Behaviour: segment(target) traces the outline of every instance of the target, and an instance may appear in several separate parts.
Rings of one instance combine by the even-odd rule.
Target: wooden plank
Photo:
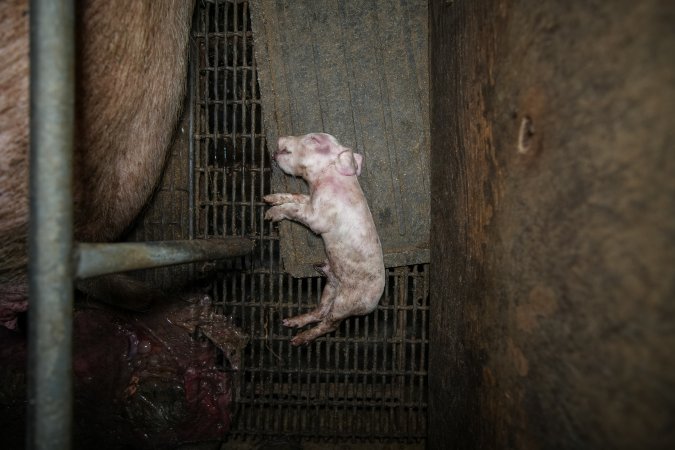
[[[432,158],[432,254],[429,374],[429,449],[506,448],[526,449],[587,448],[663,449],[675,447],[675,250],[675,26],[675,3],[656,0],[595,2],[437,0],[431,2]]]
[[[427,13],[426,2],[421,0],[402,0],[391,2],[361,2],[317,0],[253,0],[251,6],[265,126],[269,146],[272,151],[279,136],[322,131],[335,135],[343,144],[364,155],[365,161],[360,181],[369,203],[382,243],[387,267],[429,262],[429,175]],[[298,223],[281,222],[280,226],[282,258],[285,270],[295,276],[316,276],[313,265],[326,259],[320,239]],[[274,170],[272,186],[274,192],[307,192],[304,182]]]

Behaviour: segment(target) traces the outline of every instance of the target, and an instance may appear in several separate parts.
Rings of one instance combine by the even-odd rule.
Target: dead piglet
[[[357,178],[361,171],[362,156],[343,146],[331,135],[322,133],[313,133],[298,137],[292,136],[280,138],[273,158],[284,172],[290,175],[302,177],[309,185],[310,195],[282,193],[267,195],[263,199],[274,206],[267,211],[265,219],[276,222],[287,218],[303,224],[322,237],[328,259],[323,265],[316,269],[328,278],[319,306],[311,312],[284,320],[283,325],[290,327],[302,327],[308,324],[319,322],[317,326],[295,336],[290,343],[294,345],[307,344],[318,337],[335,330],[344,319],[351,316],[368,314],[376,308],[384,289],[385,275],[381,245],[369,208]]]

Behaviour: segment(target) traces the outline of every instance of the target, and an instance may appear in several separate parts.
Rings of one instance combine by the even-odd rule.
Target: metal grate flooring
[[[242,366],[237,376],[235,389],[236,409],[231,433],[236,439],[278,437],[339,442],[352,441],[422,443],[426,435],[429,271],[427,264],[389,269],[385,294],[377,311],[369,316],[349,319],[334,333],[304,348],[294,348],[288,343],[293,332],[281,326],[281,319],[314,308],[324,284],[322,278],[294,279],[283,272],[279,256],[278,228],[262,220],[266,207],[260,198],[270,192],[271,165],[264,134],[248,1],[198,1],[192,37],[192,76],[190,82],[191,120],[186,120],[188,156],[184,150],[174,150],[159,195],[174,206],[163,211],[152,207],[138,238],[149,240],[160,238],[204,238],[231,235],[248,236],[257,243],[253,255],[226,262],[208,289],[219,307],[251,337],[242,357]],[[171,278],[171,272],[164,272],[164,278]]]

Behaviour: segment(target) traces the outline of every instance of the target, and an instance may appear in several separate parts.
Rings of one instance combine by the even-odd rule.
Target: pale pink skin
[[[265,219],[275,222],[286,219],[301,223],[322,237],[328,260],[316,269],[326,277],[327,281],[318,307],[311,312],[283,320],[283,326],[298,328],[313,323],[319,322],[317,326],[297,334],[290,342],[295,346],[309,343],[318,337],[335,330],[344,319],[351,316],[368,314],[376,308],[384,290],[385,274],[381,244],[367,203],[357,178],[361,171],[363,157],[344,147],[331,135],[322,133],[312,133],[306,135],[281,137],[278,141],[278,147],[273,157],[284,172],[290,175],[302,177],[309,185],[310,195],[283,193],[272,194],[264,197],[265,202],[275,205],[266,212]]]

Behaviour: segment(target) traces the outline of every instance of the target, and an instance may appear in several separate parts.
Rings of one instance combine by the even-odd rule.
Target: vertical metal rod
[[[28,413],[27,448],[32,449],[69,449],[71,445],[72,413],[72,324],[73,272],[71,252],[73,236],[72,211],[72,170],[74,125],[74,0],[30,0],[30,190],[29,267],[29,293],[30,299],[29,320]]]
[[[195,35],[198,29],[199,8],[195,7],[193,12],[192,23],[189,37],[188,48],[189,55],[188,60],[188,84],[189,132],[188,155],[188,239],[195,239],[195,133],[195,115],[197,64],[197,41]],[[194,279],[195,271],[195,265],[191,263],[188,270],[190,279]]]
[[[194,221],[195,211],[195,183],[194,179],[195,161],[195,105],[196,97],[195,93],[197,54],[197,43],[194,34],[198,28],[198,23],[199,11],[196,7],[192,19],[192,28],[190,33],[189,46],[188,73],[189,87],[188,100],[189,116],[188,179],[188,239],[195,239]]]
[[[203,180],[203,184],[200,195],[200,206],[203,206],[203,212],[200,211],[200,217],[203,217],[203,229],[200,235],[205,238],[210,235],[209,230],[209,212],[213,202],[209,202],[209,186],[210,181],[209,162],[209,150],[210,144],[215,137],[211,132],[212,128],[210,122],[212,104],[210,94],[211,91],[208,70],[203,75],[204,79],[200,98],[204,103],[206,111],[205,116],[202,110],[199,111],[200,116],[200,136],[206,134],[206,139],[201,141],[200,150],[200,155],[201,169]],[[204,40],[203,45],[210,57],[211,46],[209,40],[208,17],[201,16]],[[204,69],[209,69],[211,64],[207,55],[204,62]],[[209,5],[205,3],[205,10],[208,14],[210,10]],[[197,74],[201,78],[201,71]]]

